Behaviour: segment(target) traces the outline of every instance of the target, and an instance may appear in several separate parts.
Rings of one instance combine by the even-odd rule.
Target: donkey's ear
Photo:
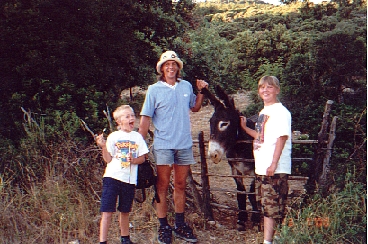
[[[223,107],[224,105],[206,88],[203,88],[201,91],[201,93],[207,96],[207,97],[210,101],[210,102],[215,108],[216,110],[219,107]]]
[[[235,106],[234,100],[233,98],[229,98],[229,97],[221,87],[218,84],[215,88],[217,96],[222,100],[223,100],[226,107],[236,109]]]

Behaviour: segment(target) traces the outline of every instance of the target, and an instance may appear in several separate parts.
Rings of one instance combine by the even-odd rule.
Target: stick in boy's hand
[[[84,120],[80,119],[81,124],[83,128],[89,132],[94,138],[96,138],[96,134],[89,128],[87,124]]]

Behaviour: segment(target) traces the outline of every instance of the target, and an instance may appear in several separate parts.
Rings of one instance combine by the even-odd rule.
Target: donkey
[[[213,163],[219,163],[224,155],[228,158],[240,158],[253,159],[252,138],[241,129],[240,122],[240,117],[241,113],[237,110],[234,104],[234,99],[229,97],[218,85],[215,89],[217,95],[222,101],[222,102],[214,96],[211,92],[206,89],[202,89],[202,93],[206,95],[215,109],[215,110],[210,120],[210,136],[208,154]],[[254,224],[259,224],[260,220],[260,216],[257,205],[255,194],[244,194],[237,193],[238,210],[237,228],[240,232],[245,230],[245,224],[248,219],[248,214],[246,211],[246,203],[247,195],[252,206],[253,213],[251,219]],[[254,176],[255,174],[254,162],[234,161],[228,161],[233,175],[245,175]],[[243,182],[243,178],[234,177],[235,182],[237,187],[237,191],[246,191],[246,187]],[[247,120],[247,126],[254,129],[257,116],[253,116]],[[250,187],[250,191],[254,193],[255,185],[255,181],[253,178]]]

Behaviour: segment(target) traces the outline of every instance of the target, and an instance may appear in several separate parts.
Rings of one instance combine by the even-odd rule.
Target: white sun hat
[[[177,62],[179,66],[180,70],[183,69],[183,63],[178,56],[174,51],[167,51],[163,53],[162,54],[160,58],[160,59],[157,64],[156,69],[159,74],[161,74],[161,68],[162,64],[166,62],[167,61],[171,60]]]

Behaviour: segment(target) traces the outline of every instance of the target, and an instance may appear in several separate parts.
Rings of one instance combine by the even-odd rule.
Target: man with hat
[[[154,84],[149,86],[146,95],[144,103],[140,114],[141,116],[139,131],[145,139],[152,119],[155,128],[154,133],[153,147],[152,151],[157,165],[157,173],[158,177],[157,186],[157,190],[160,201],[157,204],[157,214],[159,219],[160,225],[158,233],[158,242],[165,244],[172,244],[172,232],[177,237],[193,243],[198,242],[192,230],[184,221],[186,179],[191,165],[196,163],[193,157],[192,142],[189,111],[196,112],[200,110],[203,101],[204,95],[200,93],[194,95],[192,86],[188,81],[181,79],[181,71],[183,68],[183,63],[174,51],[166,51],[161,56],[157,64],[156,69],[158,73],[158,81]],[[167,191],[169,186],[172,169],[174,173],[174,185],[175,225],[173,230],[167,219]],[[204,88],[208,88],[208,83],[203,80],[196,80],[196,86],[199,91]]]

